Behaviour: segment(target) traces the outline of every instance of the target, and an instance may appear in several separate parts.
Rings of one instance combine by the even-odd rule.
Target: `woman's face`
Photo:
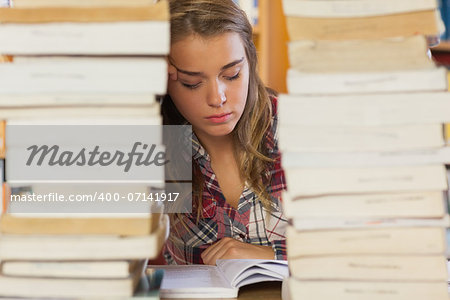
[[[247,99],[249,79],[249,68],[243,44],[238,34],[234,33],[226,33],[206,39],[196,35],[192,35],[171,45],[170,60],[171,65],[169,69],[168,92],[179,111],[192,126],[197,135],[204,137],[208,136],[215,137],[228,135],[233,131],[243,112]]]

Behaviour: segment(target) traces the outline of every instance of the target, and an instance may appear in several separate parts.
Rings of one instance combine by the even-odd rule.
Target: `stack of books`
[[[287,232],[287,248],[291,277],[286,283],[292,299],[448,299],[445,231],[449,223],[447,212],[447,178],[445,164],[450,164],[450,148],[444,141],[443,124],[450,121],[450,95],[447,91],[446,69],[436,67],[427,54],[427,44],[441,33],[442,27],[436,1],[420,0],[353,0],[343,1],[283,0],[290,39],[289,49],[290,67],[287,80],[289,94],[279,97],[279,143],[282,154],[288,189],[284,198],[286,215],[293,221]]]
[[[143,278],[147,259],[157,257],[165,240],[167,218],[154,210],[154,195],[149,188],[148,177],[136,178],[136,182],[130,182],[135,166],[128,166],[133,158],[146,165],[162,146],[162,121],[155,95],[166,93],[167,65],[164,57],[168,54],[170,45],[169,10],[167,1],[132,0],[100,0],[78,1],[42,0],[24,1],[16,0],[13,7],[0,8],[0,54],[4,58],[0,66],[0,73],[3,81],[0,87],[0,173],[3,213],[0,219],[0,296],[28,298],[129,298],[134,295],[138,286],[147,283]],[[26,170],[17,164],[27,146],[50,148],[38,151]],[[126,177],[123,181],[115,175],[100,177],[102,169],[115,162]],[[161,190],[164,182],[164,169],[152,174],[152,182]],[[121,209],[138,203],[139,212]],[[83,173],[82,166],[90,166],[93,173]],[[124,144],[124,136],[131,140],[143,143]],[[148,133],[142,126],[159,125],[152,127]],[[152,148],[143,142],[152,142],[156,148]],[[109,204],[119,204],[113,209],[109,208]],[[100,144],[100,149],[88,147]],[[70,171],[79,172],[73,177]]]
[[[150,117],[156,113],[154,94],[164,94],[166,90],[166,61],[161,55],[167,54],[169,49],[169,31],[168,12],[166,1],[151,6],[142,0],[142,5],[128,6],[127,1],[117,1],[109,5],[104,0],[89,1],[90,6],[83,6],[87,1],[72,1],[72,6],[47,6],[50,1],[44,1],[41,8],[38,1],[31,7],[1,8],[0,27],[0,38],[9,43],[1,43],[0,54],[13,55],[13,62],[0,64],[0,73],[4,81],[0,89],[0,98],[1,118],[60,117],[121,117],[135,118]],[[59,5],[59,1],[52,1],[53,5]]]
[[[105,297],[109,299],[131,297],[134,293],[143,273],[147,258],[152,258],[157,256],[164,240],[165,232],[164,226],[158,225],[159,218],[154,215],[149,226],[147,221],[146,228],[151,234],[140,235],[138,227],[144,222],[120,219],[116,222],[127,227],[129,235],[120,235],[114,232],[114,227],[118,226],[113,218],[86,219],[78,218],[68,220],[58,219],[49,220],[22,218],[9,218],[1,223],[2,231],[11,232],[25,231],[33,233],[21,234],[2,233],[0,247],[0,258],[2,262],[2,272],[0,276],[0,294],[7,297],[54,298],[76,298]],[[55,226],[62,225],[62,229],[52,230]],[[109,230],[109,234],[103,233]]]

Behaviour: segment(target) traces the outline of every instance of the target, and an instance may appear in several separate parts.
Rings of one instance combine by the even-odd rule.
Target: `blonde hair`
[[[231,0],[170,0],[171,26],[171,44],[175,43],[193,34],[206,38],[212,37],[230,32],[237,33],[242,40],[249,66],[249,83],[247,101],[242,115],[232,133],[240,172],[241,176],[258,197],[266,209],[271,210],[271,198],[265,187],[270,184],[270,174],[269,169],[273,161],[269,156],[265,137],[272,121],[272,104],[268,93],[257,72],[257,55],[255,46],[253,42],[252,28],[244,12]],[[197,223],[202,214],[202,199],[204,178],[195,162],[193,162],[193,203],[197,210]],[[175,107],[169,95],[166,95],[163,101],[162,110],[165,124],[186,124],[187,122]]]

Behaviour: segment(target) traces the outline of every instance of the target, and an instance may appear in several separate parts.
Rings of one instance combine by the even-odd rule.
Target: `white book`
[[[294,258],[289,260],[290,270],[293,277],[303,280],[370,280],[403,281],[447,281],[447,262],[446,258],[443,254],[439,255],[383,255],[379,254],[367,255],[344,255],[347,253],[343,253],[338,255],[319,257],[302,257]]]
[[[287,86],[289,94],[302,94],[325,95],[335,94],[368,93],[410,92],[441,91],[446,91],[448,86],[447,77],[447,70],[442,67],[439,68],[389,72],[368,72],[346,73],[310,73],[302,72],[292,69],[288,69],[287,82]]]
[[[240,287],[257,282],[268,281],[280,281],[289,276],[288,261],[278,260],[246,259],[226,259],[224,260],[217,260],[216,266],[202,265],[156,266],[151,266],[154,268],[160,268],[164,270],[164,276],[161,285],[160,294],[161,298],[236,298]]]
[[[283,94],[279,96],[278,104],[279,126],[290,125],[317,126],[369,126],[392,125],[443,123],[450,122],[450,92],[436,92],[369,94],[347,95],[291,95]]]
[[[9,107],[0,109],[0,119],[9,121],[12,119],[16,120],[49,119],[57,119],[61,120],[63,118],[75,124],[82,124],[83,119],[93,123],[92,119],[97,118],[105,120],[121,118],[127,120],[134,118],[144,119],[155,118],[155,123],[161,124],[162,120],[160,116],[155,116],[155,105],[133,105],[127,106],[113,105],[92,105],[88,106],[78,105],[67,105],[65,106],[45,106],[23,107]]]
[[[421,124],[417,125],[379,126],[362,126],[358,127],[352,126],[312,126],[280,125],[279,130],[279,146],[282,151],[301,152],[373,152],[402,151],[439,148],[445,146],[442,124]]]
[[[124,58],[92,57],[79,57],[55,59],[42,57],[30,60],[17,60],[12,63],[0,64],[0,77],[4,79],[0,89],[0,94],[36,95],[43,94],[80,93],[96,93],[103,94],[107,93],[120,94],[142,93],[155,94],[165,94],[167,82],[167,63],[163,58],[133,57]]]
[[[294,227],[299,230],[303,230],[346,229],[377,228],[408,227],[442,227],[440,228],[450,227],[450,219],[447,215],[441,218],[378,218],[374,217],[364,218],[350,218],[346,217],[330,218],[295,218],[291,221]]]
[[[42,126],[46,125],[59,126],[82,125],[96,125],[127,126],[140,126],[161,125],[161,119],[159,113],[160,104],[153,104],[152,107],[152,113],[149,117],[135,118],[109,118],[105,117],[89,118],[85,117],[73,118],[68,119],[59,117],[59,116],[51,118],[43,118],[23,119],[17,119],[11,120],[7,122],[7,126],[32,126]],[[10,144],[13,140],[9,140]],[[90,111],[89,109],[86,111]],[[150,111],[146,112],[149,113]]]
[[[315,256],[329,256],[333,255],[346,254],[350,256],[358,254],[363,255],[375,254],[380,255],[444,255],[446,247],[445,231],[445,227],[426,227],[416,226],[407,228],[405,227],[385,228],[371,227],[367,226],[362,228],[333,228],[323,229],[319,228],[308,231],[289,226],[286,233],[287,241],[287,252],[289,260],[300,257]]]
[[[403,151],[358,152],[307,152],[283,151],[282,156],[282,165],[285,167],[318,168],[364,167],[391,166],[443,164],[450,164],[450,146],[426,149]]]
[[[360,0],[356,1],[352,0],[323,0],[319,1],[307,0],[283,0],[283,6],[285,14],[289,16],[334,18],[351,17],[364,17],[404,13],[426,10],[437,9],[437,4],[436,0]]]
[[[36,277],[69,278],[104,278],[102,279],[109,278],[113,279],[126,278],[138,268],[141,270],[145,261],[137,260],[118,260],[114,261],[6,261],[1,264],[2,270],[2,275],[9,276]]]
[[[163,55],[168,54],[170,42],[170,27],[168,21],[132,21],[128,22],[107,22],[103,23],[95,22],[78,23],[70,22],[64,23],[60,22],[35,24],[19,24],[9,23],[0,25],[0,40],[9,42],[0,44],[0,53],[14,55],[34,55],[38,54],[55,55],[74,55],[78,54],[83,55]]]
[[[164,223],[161,223],[159,228],[152,234],[144,236],[134,236],[130,237],[122,236],[81,235],[67,236],[43,235],[10,235],[4,234],[0,235],[0,260],[4,261],[9,260],[106,260],[139,259],[152,258],[157,257],[165,240],[166,230]]]
[[[120,6],[124,6],[128,7],[133,6],[147,6],[156,2],[153,0],[14,0],[14,8],[47,7],[99,7]]]
[[[292,41],[288,43],[288,49],[289,63],[290,67],[299,71],[308,72],[333,73],[340,72],[360,72],[412,70],[435,68],[435,64],[427,54],[428,48],[426,37],[422,35],[417,35],[410,37],[401,37],[381,39],[357,40],[338,40],[334,41],[317,39]]]
[[[304,299],[315,300],[327,300],[331,299],[348,300],[381,300],[421,300],[425,299],[430,300],[444,300],[448,299],[447,283],[445,281],[433,282],[404,282],[382,281],[362,281],[358,280],[352,281],[332,281],[328,280],[314,281],[303,281],[290,277],[288,287],[290,296],[290,300],[300,300]]]
[[[143,263],[140,268],[138,268],[126,278],[117,279],[105,278],[94,279],[90,278],[52,278],[40,277],[36,278],[30,277],[26,277],[6,276],[0,275],[0,296],[8,297],[53,298],[58,298],[62,296],[69,298],[85,299],[88,298],[97,298],[101,297],[110,299],[116,297],[131,297],[140,280],[143,269]]]
[[[143,93],[139,94],[135,93],[122,94],[100,93],[48,93],[46,94],[0,94],[0,109],[7,108],[7,107],[14,108],[44,106],[66,106],[81,105],[85,106],[100,105],[120,105],[124,106],[135,105],[152,104],[156,102],[155,95],[148,93]]]
[[[287,218],[308,219],[315,219],[313,218],[326,219],[347,218],[349,219],[366,218],[370,219],[379,218],[402,219],[407,218],[443,218],[447,213],[445,191],[419,191],[417,192],[389,193],[368,193],[349,195],[329,195],[317,197],[291,197],[288,192],[283,192],[283,199],[284,211]]]
[[[425,166],[389,167],[357,168],[342,168],[330,169],[332,168],[321,169],[285,168],[288,190],[289,194],[294,197],[301,196],[308,196],[334,194],[353,194],[357,193],[415,191],[438,190],[448,190],[445,166],[441,165],[427,165]]]

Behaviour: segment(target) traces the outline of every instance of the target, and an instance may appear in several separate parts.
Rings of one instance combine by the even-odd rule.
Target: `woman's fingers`
[[[215,265],[217,259],[236,259],[240,258],[245,259],[274,259],[274,254],[273,250],[271,246],[266,246],[254,245],[246,243],[230,238],[224,238],[208,247],[201,255],[204,264]]]
[[[222,258],[231,246],[237,241],[231,238],[224,238],[208,247],[201,255],[202,259],[205,264],[215,265],[216,260]]]

